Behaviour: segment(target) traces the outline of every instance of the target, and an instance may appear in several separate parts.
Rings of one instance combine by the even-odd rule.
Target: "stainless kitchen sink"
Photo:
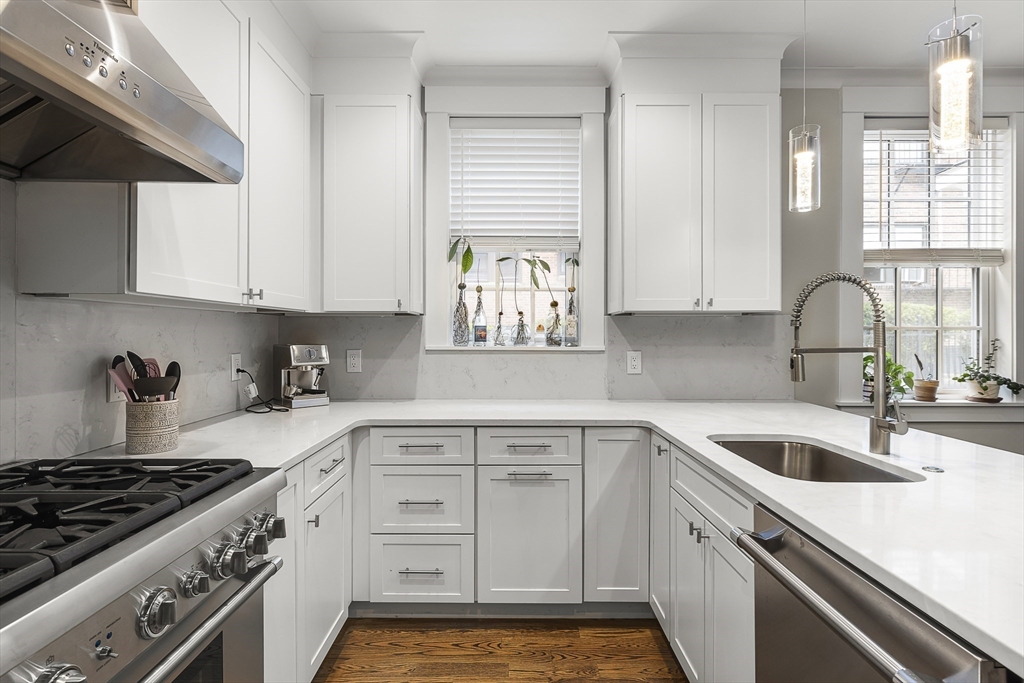
[[[794,479],[819,482],[911,482],[909,478],[870,465],[817,445],[795,441],[754,441],[722,439],[714,442],[750,462],[775,474]]]

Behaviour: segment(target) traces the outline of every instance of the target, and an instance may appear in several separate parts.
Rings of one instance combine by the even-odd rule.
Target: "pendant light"
[[[964,153],[980,144],[983,130],[982,109],[982,50],[981,17],[976,15],[957,16],[954,2],[953,17],[932,29],[928,38],[930,69],[929,89],[930,95],[930,116],[929,123],[931,148],[933,152],[948,154]]]
[[[794,212],[809,212],[820,208],[821,187],[820,168],[820,126],[806,123],[806,0],[803,0],[803,104],[802,125],[791,129],[789,135],[789,211]]]

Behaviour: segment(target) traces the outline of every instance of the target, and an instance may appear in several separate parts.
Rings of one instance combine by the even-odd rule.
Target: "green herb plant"
[[[905,394],[914,387],[914,374],[902,365],[895,362],[891,354],[886,352],[885,373],[888,386],[892,388],[892,396],[897,399],[902,399]],[[866,354],[863,359],[863,380],[874,383],[874,354]],[[869,400],[875,400],[873,391]]]
[[[1001,387],[1005,387],[1015,395],[1020,393],[1024,385],[1000,375],[995,372],[995,355],[999,348],[999,338],[991,339],[989,353],[979,362],[977,358],[971,357],[964,361],[964,372],[951,378],[955,381],[963,383],[972,381],[977,382],[982,391],[987,391],[989,384],[993,383]]]

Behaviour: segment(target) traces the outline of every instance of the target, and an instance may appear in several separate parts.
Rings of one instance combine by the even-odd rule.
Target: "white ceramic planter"
[[[987,390],[983,390],[978,382],[974,381],[968,381],[969,395],[972,396],[982,398],[994,398],[998,396],[1000,387],[996,382],[992,381],[987,383]]]

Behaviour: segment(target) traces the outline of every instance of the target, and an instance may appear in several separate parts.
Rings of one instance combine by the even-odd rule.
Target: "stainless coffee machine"
[[[296,408],[329,404],[329,397],[326,390],[319,387],[329,361],[328,348],[324,345],[303,345],[275,345],[273,358],[276,387],[274,399],[287,408]]]

